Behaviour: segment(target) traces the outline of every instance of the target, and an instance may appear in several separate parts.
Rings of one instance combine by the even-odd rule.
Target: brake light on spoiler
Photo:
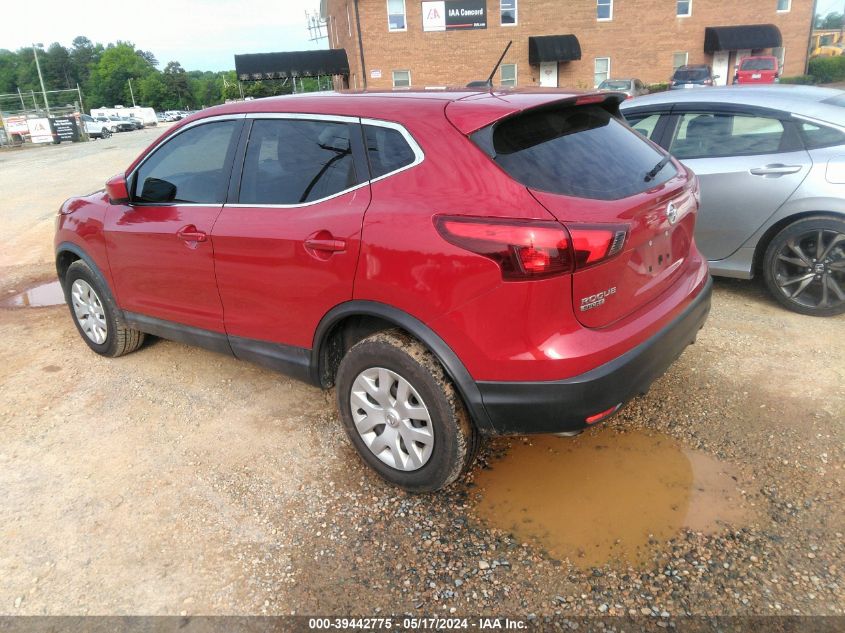
[[[491,259],[499,265],[504,280],[511,281],[538,279],[568,273],[598,264],[622,252],[627,236],[628,227],[621,225],[589,225],[569,224],[565,226],[555,221],[542,221],[481,218],[472,216],[435,216],[434,221],[439,234],[448,242],[463,249]]]

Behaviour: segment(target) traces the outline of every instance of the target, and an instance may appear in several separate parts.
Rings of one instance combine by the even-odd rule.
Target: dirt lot
[[[414,496],[395,491],[362,467],[336,421],[333,396],[231,358],[165,341],[153,341],[137,353],[115,361],[97,357],[80,341],[65,307],[0,309],[0,614],[439,614],[589,615],[636,614],[662,618],[683,614],[841,614],[845,611],[843,485],[845,466],[845,318],[817,319],[792,314],[776,306],[756,283],[717,281],[710,321],[695,344],[651,390],[608,424],[576,439],[510,438],[487,443],[473,472],[441,495]],[[0,153],[0,292],[4,297],[54,275],[51,251],[53,216],[64,197],[95,190],[159,133],[147,129],[83,145],[63,145]]]

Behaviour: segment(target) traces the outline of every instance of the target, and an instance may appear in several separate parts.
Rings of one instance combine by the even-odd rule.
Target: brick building
[[[350,69],[348,83],[350,88],[432,87],[453,86],[486,79],[509,40],[513,42],[494,81],[494,85],[553,86],[589,89],[605,78],[638,78],[647,83],[665,82],[679,64],[711,63],[720,83],[731,82],[738,59],[749,54],[773,53],[784,61],[786,77],[804,73],[810,34],[813,0],[750,0],[728,4],[722,0],[449,0],[434,2],[418,0],[321,0],[321,12],[327,22],[330,47],[347,51]]]

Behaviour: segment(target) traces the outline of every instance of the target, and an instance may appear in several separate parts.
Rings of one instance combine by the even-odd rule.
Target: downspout
[[[359,9],[359,0],[354,0],[354,6],[356,21],[356,25],[362,73],[363,90],[367,90],[367,77],[362,36],[361,31],[361,25]]]
[[[817,0],[814,0],[812,8],[809,33],[808,37],[807,48],[805,56],[804,75],[807,75],[809,71],[809,67],[810,55],[813,49],[813,33],[815,26],[817,6]],[[845,14],[843,17],[843,23],[845,23]],[[781,69],[781,73],[783,76],[783,72]]]

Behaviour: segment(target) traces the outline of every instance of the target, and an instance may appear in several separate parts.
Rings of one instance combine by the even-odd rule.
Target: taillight
[[[437,230],[446,241],[456,246],[491,259],[498,264],[504,280],[520,280],[541,278],[571,272],[573,265],[568,232],[563,226],[555,222],[508,220],[497,220],[456,216],[439,216],[434,219]]]
[[[601,262],[616,255],[622,251],[627,235],[627,227],[619,225],[587,225],[567,224],[570,233],[573,246],[576,269],[585,268]]]
[[[538,279],[566,273],[598,263],[621,252],[627,235],[626,227],[611,225],[570,225],[566,227],[553,221],[500,220],[465,216],[437,216],[434,221],[438,232],[449,243],[495,261],[501,269],[503,279],[510,280]]]

